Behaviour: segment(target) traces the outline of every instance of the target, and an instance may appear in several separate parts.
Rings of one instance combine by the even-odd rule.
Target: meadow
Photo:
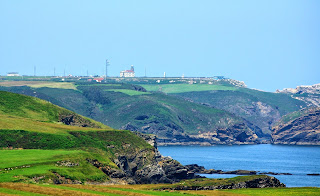
[[[274,188],[252,189],[245,189],[223,190],[203,190],[181,191],[164,191],[154,190],[163,185],[93,185],[44,185],[34,184],[12,183],[0,183],[0,195],[59,195],[63,196],[68,195],[78,195],[93,196],[97,195],[118,196],[122,195],[137,196],[194,196],[198,195],[209,196],[267,196],[271,195],[288,196],[313,196],[320,195],[320,188]]]
[[[220,85],[200,84],[158,84],[160,85],[154,84],[143,84],[140,86],[144,87],[147,91],[158,91],[170,94],[179,93],[190,92],[205,91],[224,90],[229,90],[233,91],[238,89],[237,87],[231,86]]]

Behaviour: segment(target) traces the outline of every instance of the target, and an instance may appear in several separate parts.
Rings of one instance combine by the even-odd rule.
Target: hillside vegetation
[[[176,97],[156,92],[152,93],[139,86],[128,84],[104,84],[76,83],[77,90],[56,88],[7,87],[2,87],[1,89],[24,94],[41,98],[63,107],[111,126],[118,129],[122,129],[157,135],[160,143],[185,144],[192,142],[193,144],[210,143],[215,144],[250,143],[255,143],[257,140],[256,132],[260,130],[241,118],[222,110],[195,103]]]
[[[265,92],[247,88],[232,82],[223,80],[207,82],[201,81],[194,81],[190,84],[178,80],[174,83],[170,80],[161,80],[161,85],[151,80],[136,80],[128,81],[132,84],[118,83],[101,83],[77,82],[73,83],[63,82],[55,82],[55,89],[51,84],[42,82],[30,84],[26,81],[26,86],[22,86],[22,81],[18,81],[20,86],[15,86],[13,81],[10,87],[0,87],[0,89],[24,94],[41,98],[90,118],[118,129],[124,129],[157,135],[160,143],[169,144],[224,144],[247,143],[257,143],[259,137],[270,138],[272,126],[286,114],[299,110],[307,106],[305,102],[293,98],[286,94]],[[59,88],[67,85],[73,85],[75,89]]]
[[[152,85],[148,84],[142,86],[152,91],[160,91],[193,101],[199,103],[206,104],[215,108],[227,111],[245,119],[262,129],[265,134],[270,134],[271,132],[272,125],[280,119],[285,114],[298,110],[307,106],[305,102],[293,98],[286,94],[272,93],[241,87],[223,84],[215,84],[211,85],[207,84],[164,84]]]
[[[37,182],[41,181],[46,182],[63,183],[67,182],[80,183],[91,181],[105,181],[109,180],[110,170],[114,168],[113,172],[122,171],[115,162],[119,156],[133,155],[137,156],[139,152],[146,158],[143,162],[136,161],[137,169],[141,169],[152,162],[155,162],[155,149],[141,138],[129,131],[123,131],[115,130],[103,124],[81,116],[75,113],[52,104],[37,98],[6,92],[0,92],[0,144],[1,152],[0,175],[1,181],[18,181]],[[21,149],[19,150],[9,150],[11,149]]]
[[[288,196],[299,196],[303,195],[308,196],[314,196],[319,195],[320,188],[267,188],[259,189],[255,188],[245,189],[219,190],[189,190],[163,191],[155,190],[164,185],[158,184],[160,185],[37,185],[33,184],[13,183],[0,183],[0,194],[11,195],[58,195],[62,196],[67,195],[80,195],[89,196],[100,195],[117,196],[121,195],[144,196],[150,195],[173,196],[194,196],[198,195],[211,196],[267,196],[271,195]]]

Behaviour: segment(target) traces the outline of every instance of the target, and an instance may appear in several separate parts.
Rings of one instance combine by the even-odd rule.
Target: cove
[[[310,176],[306,174],[320,173],[320,146],[297,146],[281,145],[261,144],[259,145],[239,145],[227,146],[223,145],[211,146],[160,146],[158,148],[162,155],[171,157],[177,160],[183,165],[196,164],[203,166],[207,169],[217,169],[225,171],[229,171],[241,169],[246,170],[253,170],[263,172],[290,173],[294,175],[278,175],[274,176],[289,187],[320,187],[320,176]],[[233,177],[237,175],[215,174],[207,174],[206,177],[213,178],[220,178]]]

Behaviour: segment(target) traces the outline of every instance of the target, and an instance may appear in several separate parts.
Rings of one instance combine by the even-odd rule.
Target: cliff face
[[[246,123],[247,125],[252,124],[260,129],[260,131],[255,130],[256,134],[260,137],[266,137],[266,135],[270,136],[272,127],[273,124],[279,120],[282,116],[286,114],[300,109],[306,105],[304,102],[295,99],[285,94],[264,92],[245,88],[239,88],[238,90],[232,91],[223,91],[225,90],[215,91],[189,92],[176,94],[174,95],[181,97],[192,100],[195,102],[204,104],[208,106],[227,111],[246,120],[250,124]]]
[[[221,128],[214,130],[206,132],[198,132],[198,134],[187,134],[183,132],[179,132],[172,127],[170,127],[169,133],[172,134],[167,137],[158,137],[158,143],[160,146],[167,145],[205,145],[228,144],[255,144],[259,142],[257,134],[248,126],[244,123],[239,123],[227,128]],[[142,131],[137,127],[128,125],[123,129],[134,131]],[[152,133],[156,135],[156,132]]]
[[[150,151],[143,150],[135,153],[119,153],[114,161],[119,169],[114,169],[106,168],[102,165],[96,162],[90,163],[98,168],[108,175],[111,179],[110,183],[118,183],[122,182],[132,184],[138,184],[161,183],[171,183],[178,182],[184,179],[191,179],[195,177],[195,173],[191,171],[185,166],[182,165],[177,161],[169,157],[163,157],[157,149],[156,137],[152,135],[148,135],[135,132],[135,134],[142,138],[147,142],[154,147],[153,151],[150,155]],[[146,158],[150,160],[146,161]]]
[[[205,145],[228,144],[254,144],[258,143],[258,137],[248,126],[243,123],[239,124],[237,124],[231,127],[223,129],[218,129],[214,131],[208,132],[200,133],[196,135],[187,135],[179,137],[177,137],[173,139],[159,139],[161,145]]]
[[[296,112],[290,115],[284,117],[284,118],[277,126],[273,127],[272,138],[272,144],[286,144],[309,145],[320,145],[320,108],[318,107]]]

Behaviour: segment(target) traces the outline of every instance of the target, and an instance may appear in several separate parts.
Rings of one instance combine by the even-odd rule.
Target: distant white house
[[[17,72],[9,72],[8,71],[7,76],[19,76],[19,73]]]
[[[129,70],[125,70],[120,72],[120,77],[135,77],[134,67],[135,66],[131,65],[131,69]]]

